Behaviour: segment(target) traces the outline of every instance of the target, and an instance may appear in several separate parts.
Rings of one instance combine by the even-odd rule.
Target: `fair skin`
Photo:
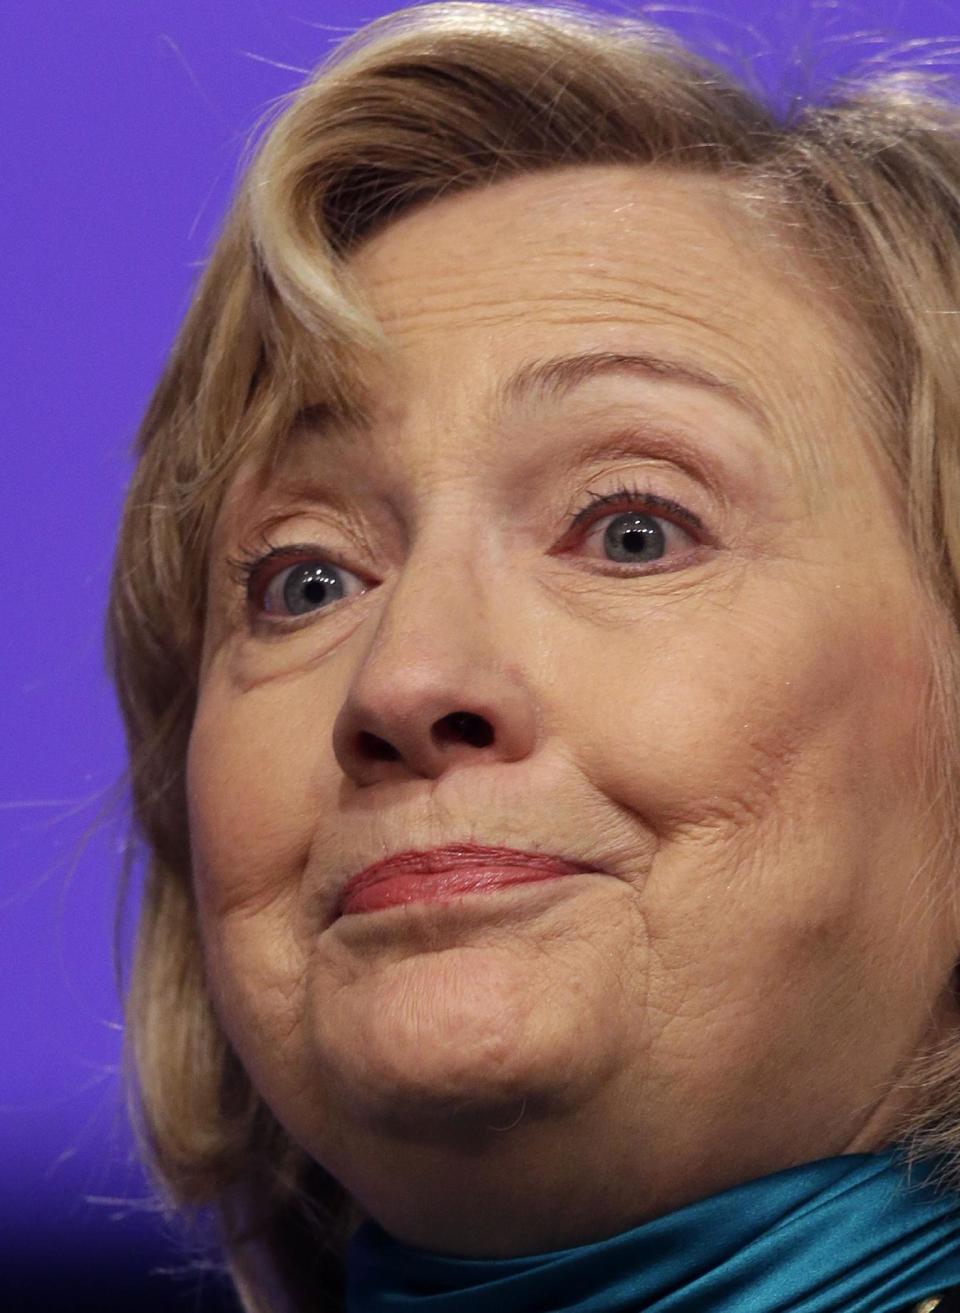
[[[719,180],[607,165],[520,178],[423,206],[386,226],[352,257],[352,270],[389,336],[390,355],[370,366],[371,424],[361,435],[330,427],[302,433],[270,481],[241,470],[223,505],[212,549],[208,623],[187,775],[196,886],[211,991],[226,1030],[257,1088],[286,1129],[391,1234],[421,1248],[480,1257],[539,1252],[603,1238],[727,1186],[815,1158],[879,1149],[903,1103],[894,1082],[922,1044],[956,1026],[948,989],[957,938],[918,879],[934,830],[913,771],[930,661],[924,609],[883,468],[876,455],[849,329]],[[463,840],[540,850],[588,861],[596,872],[450,901],[337,917],[334,904],[345,878],[385,853]],[[334,563],[343,595],[295,616],[257,613],[223,562],[263,541],[317,546],[295,558]],[[522,363],[602,352],[667,359],[688,372],[609,366],[552,395],[534,391],[495,406],[495,391]],[[623,484],[643,494],[572,531],[574,512]],[[654,555],[639,564],[617,548],[630,515],[641,515]],[[470,711],[490,728],[488,743],[457,737],[445,716]],[[695,514],[703,528],[648,500],[652,493]]]

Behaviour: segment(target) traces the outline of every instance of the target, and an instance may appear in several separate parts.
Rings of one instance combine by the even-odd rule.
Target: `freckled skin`
[[[300,495],[270,518],[275,541],[330,543],[353,574],[351,599],[287,632],[250,628],[221,563],[262,524],[268,495],[243,471],[223,505],[211,562],[211,606],[188,779],[198,901],[211,985],[226,1031],[274,1114],[389,1232],[426,1249],[487,1256],[542,1251],[597,1239],[735,1183],[821,1156],[879,1148],[902,1101],[895,1079],[923,1041],[956,1025],[947,990],[958,937],[914,883],[935,831],[914,776],[930,656],[923,604],[851,376],[856,356],[838,316],[804,279],[782,272],[721,182],[607,166],[522,178],[423,207],[393,223],[355,254],[352,268],[386,328],[394,353],[374,374],[378,410],[367,448],[303,442],[290,448],[289,477],[339,478],[362,527]],[[468,839],[575,856],[604,870],[471,900],[334,919],[334,900],[346,876],[388,851]],[[695,511],[715,545],[677,536],[665,572],[605,575],[604,522],[553,554],[575,508],[624,481],[641,483]],[[764,424],[715,389],[622,373],[596,378],[560,401],[530,401],[494,420],[492,390],[521,360],[583,350],[656,352],[713,370],[756,398]],[[717,458],[709,480],[645,448],[584,467],[576,443],[635,417],[683,430]],[[442,717],[462,709],[487,718],[494,740],[483,748],[440,733]],[[393,760],[369,751],[372,735],[393,745]]]

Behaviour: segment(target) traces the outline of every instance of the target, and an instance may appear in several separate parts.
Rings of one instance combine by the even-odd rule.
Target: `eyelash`
[[[250,605],[261,606],[266,589],[281,570],[266,573],[268,565],[280,562],[282,570],[318,556],[318,545],[294,543],[279,545],[273,544],[265,534],[256,545],[242,548],[238,557],[228,558],[227,563],[231,576],[243,590]],[[659,512],[695,537],[704,535],[704,527],[697,516],[675,501],[634,485],[622,485],[610,493],[598,496],[592,495],[582,507],[573,514],[564,542],[573,530],[590,527],[593,522],[606,517],[594,513],[600,508],[610,514],[619,509],[628,510],[642,507],[642,513]],[[641,571],[625,563],[620,563],[624,570],[613,572],[632,575],[659,573],[655,570]],[[324,557],[329,564],[338,565],[334,559]]]

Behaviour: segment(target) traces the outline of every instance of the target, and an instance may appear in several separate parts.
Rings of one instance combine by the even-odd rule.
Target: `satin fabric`
[[[400,1244],[373,1221],[365,1221],[352,1236],[347,1257],[347,1313],[707,1313],[890,1313],[960,1281],[960,1196],[936,1188],[937,1161],[906,1169],[895,1146],[876,1154],[841,1155],[797,1166],[731,1188],[599,1242],[537,1255],[505,1259],[473,1259],[439,1255]]]

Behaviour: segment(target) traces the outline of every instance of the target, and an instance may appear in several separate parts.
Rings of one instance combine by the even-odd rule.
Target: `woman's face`
[[[871,432],[868,381],[841,324],[785,245],[764,239],[720,181],[614,165],[529,176],[444,200],[398,219],[360,249],[351,266],[390,338],[390,357],[371,364],[366,425],[317,416],[290,443],[284,465],[268,480],[244,470],[229,491],[214,538],[206,644],[188,778],[197,895],[211,987],[225,1028],[257,1087],[287,1130],[395,1236],[425,1248],[488,1255],[545,1250],[601,1237],[734,1183],[813,1158],[879,1148],[899,1104],[892,1085],[920,1044],[954,1024],[948,987],[956,934],[937,913],[927,858],[936,832],[915,776],[930,660],[924,609]],[[349,876],[387,854],[465,841],[546,852],[587,862],[592,872],[455,899],[337,916],[337,897]],[[254,570],[249,601],[233,559],[283,549]],[[488,737],[458,734],[455,712],[471,712]],[[628,489],[574,523],[588,501]]]

